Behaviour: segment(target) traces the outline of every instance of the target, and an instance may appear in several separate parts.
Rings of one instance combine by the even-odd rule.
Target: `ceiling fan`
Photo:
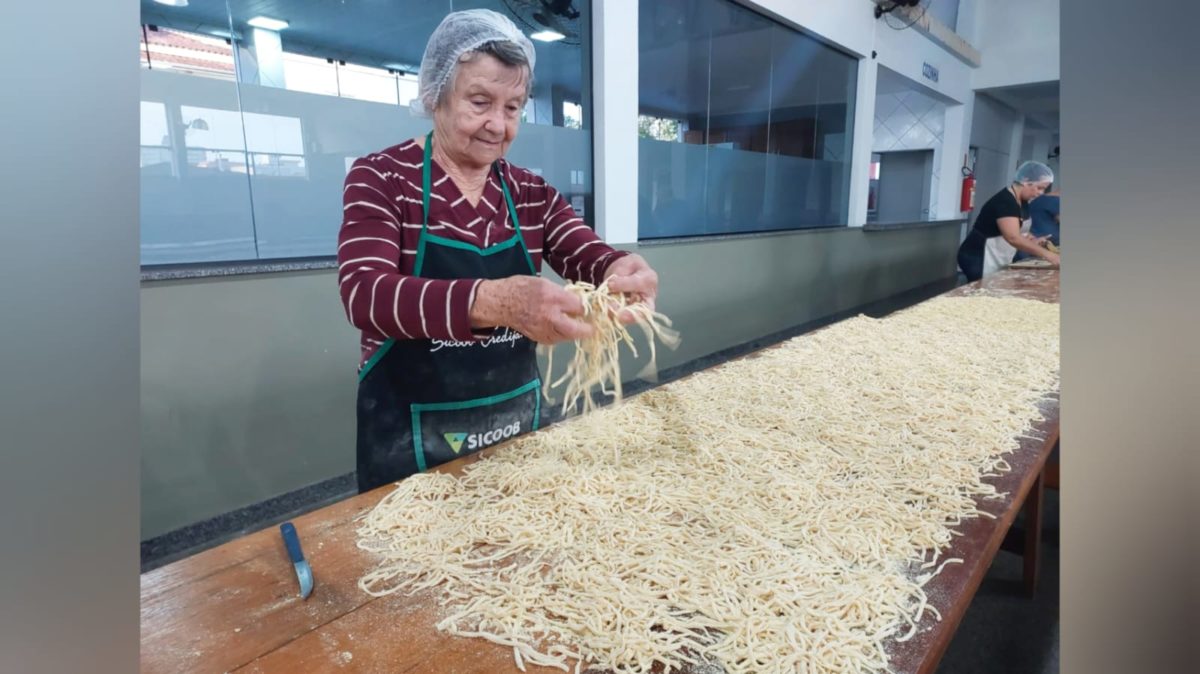
[[[900,30],[910,27],[926,13],[931,0],[875,0],[874,15],[876,19],[886,17],[885,22],[894,29]],[[900,8],[913,9],[913,19],[907,23],[894,23],[892,18],[893,12]]]
[[[565,44],[580,45],[580,23],[581,13],[574,5],[573,0],[504,0],[504,4],[511,14],[531,32],[531,37],[548,42],[559,41]]]

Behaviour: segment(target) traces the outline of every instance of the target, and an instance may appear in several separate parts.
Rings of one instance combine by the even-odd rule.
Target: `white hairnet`
[[[1051,168],[1045,164],[1035,161],[1026,161],[1019,166],[1014,177],[1014,183],[1035,183],[1048,182],[1052,183],[1054,180],[1054,174]]]
[[[448,84],[461,57],[486,43],[494,41],[508,41],[516,44],[527,58],[531,78],[535,62],[535,51],[532,43],[509,18],[494,11],[483,9],[471,9],[450,13],[445,17],[429,38],[420,66],[418,78],[418,99],[412,103],[414,114],[425,116],[431,115],[444,87]]]

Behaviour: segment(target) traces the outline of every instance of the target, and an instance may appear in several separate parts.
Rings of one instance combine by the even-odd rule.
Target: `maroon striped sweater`
[[[360,369],[387,338],[466,341],[486,336],[470,329],[469,311],[481,279],[432,280],[412,276],[422,222],[422,175],[423,149],[412,141],[355,160],[345,180],[343,219],[338,238],[339,292],[350,322],[362,331]],[[500,167],[511,193],[528,250],[539,272],[544,258],[559,275],[569,280],[599,283],[611,262],[627,254],[605,244],[576,214],[564,197],[537,175],[501,159]],[[494,172],[489,178],[478,206],[473,208],[436,161],[431,168],[429,233],[483,247],[495,245],[514,235],[513,226]]]

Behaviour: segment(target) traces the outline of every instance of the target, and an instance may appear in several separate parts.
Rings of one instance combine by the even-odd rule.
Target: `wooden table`
[[[373,598],[357,589],[357,581],[376,561],[357,547],[354,518],[370,510],[392,487],[387,486],[293,519],[316,580],[314,592],[306,601],[298,598],[297,581],[277,528],[273,526],[144,574],[141,579],[141,671],[157,673],[302,673],[332,671],[453,674],[492,674],[517,672],[510,650],[478,639],[456,638],[437,632],[434,625],[440,609],[430,596]],[[1043,404],[1044,420],[1034,427],[1045,440],[1023,439],[1021,449],[1007,458],[1014,470],[992,482],[1009,496],[980,505],[998,519],[978,518],[967,521],[946,556],[961,557],[966,563],[949,566],[925,588],[944,619],[937,623],[927,617],[920,632],[908,642],[892,644],[893,672],[926,674],[934,671],[1014,518],[1029,494],[1030,522],[1038,523],[1044,462],[1058,439],[1058,399]],[[953,290],[948,295],[982,293],[1058,302],[1058,271],[1006,270],[983,281]],[[437,468],[457,474],[479,454]],[[1027,549],[1027,581],[1036,570],[1036,545]],[[561,671],[527,666],[530,672]],[[1031,536],[1036,544],[1037,526],[1030,526]],[[484,452],[504,451],[502,445]]]

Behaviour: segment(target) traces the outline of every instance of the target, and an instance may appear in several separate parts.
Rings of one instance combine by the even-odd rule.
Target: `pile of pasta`
[[[982,480],[1009,469],[1003,457],[1038,418],[1038,403],[1058,387],[1058,306],[1019,298],[961,297],[931,300],[883,319],[854,318],[522,437],[494,455],[470,465],[461,476],[425,472],[406,479],[360,521],[359,546],[378,555],[380,563],[359,581],[362,590],[374,594],[434,592],[443,606],[438,630],[511,647],[515,664],[642,674],[652,671],[805,672],[812,674],[885,671],[889,642],[910,639],[923,623],[941,618],[923,588],[946,565],[962,561],[944,556],[959,523],[983,514],[979,502],[1004,496]]]

